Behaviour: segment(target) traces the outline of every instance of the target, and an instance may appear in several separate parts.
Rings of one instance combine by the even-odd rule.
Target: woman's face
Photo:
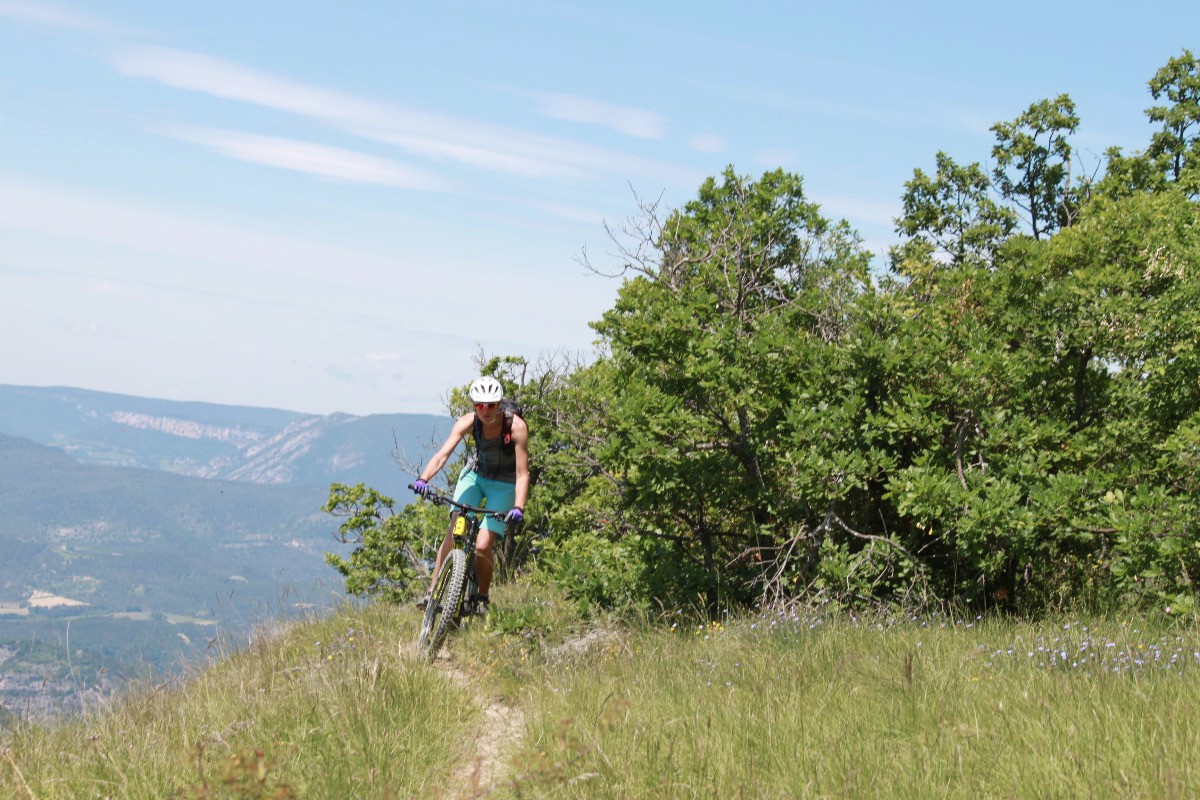
[[[493,402],[488,403],[475,403],[475,410],[478,417],[483,424],[491,424],[497,418],[499,411],[499,403]]]

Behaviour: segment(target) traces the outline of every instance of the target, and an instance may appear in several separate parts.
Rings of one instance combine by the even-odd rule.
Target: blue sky
[[[904,182],[943,149],[961,162],[989,160],[993,122],[1012,119],[1037,99],[1069,93],[1083,122],[1073,141],[1082,168],[1094,170],[1105,147],[1143,148],[1149,140],[1147,80],[1171,57],[1200,46],[1199,3],[970,3],[460,2],[456,3],[106,0],[102,2],[0,2],[0,383],[73,386],[161,398],[276,407],[316,413],[442,412],[446,389],[472,378],[473,354],[590,354],[594,337],[588,325],[610,307],[620,284],[582,269],[581,251],[603,266],[610,247],[604,230],[637,212],[636,195],[674,208],[692,197],[701,181],[729,166],[752,176],[780,166],[799,174],[826,216],[850,221],[876,254],[888,248]]]

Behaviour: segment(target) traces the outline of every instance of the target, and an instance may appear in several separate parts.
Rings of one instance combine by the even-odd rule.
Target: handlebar
[[[449,505],[462,511],[481,515],[486,517],[490,517],[499,521],[504,521],[505,514],[494,510],[477,507],[458,502],[446,494],[436,491],[432,491],[428,494],[422,496],[431,502],[435,505]],[[413,484],[409,484],[408,488],[415,491]]]

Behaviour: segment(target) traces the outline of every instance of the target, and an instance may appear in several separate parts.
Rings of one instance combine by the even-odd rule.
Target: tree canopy
[[[1069,95],[1035,102],[1013,121],[996,124],[991,170],[937,152],[933,172],[917,169],[902,192],[901,241],[880,273],[848,223],[825,218],[797,175],[776,169],[753,179],[730,168],[700,185],[696,198],[674,211],[640,203],[640,215],[614,230],[621,285],[614,305],[597,321],[598,351],[591,359],[493,360],[489,365],[526,404],[536,482],[525,534],[538,543],[537,572],[585,603],[611,607],[718,608],[787,601],[1001,606],[1032,613],[1051,606],[1152,604],[1194,612],[1200,564],[1200,213],[1194,200],[1200,163],[1197,60],[1186,50],[1151,79],[1150,121],[1163,124],[1142,153],[1109,150],[1098,181],[1077,165],[1069,139],[1080,123]]]

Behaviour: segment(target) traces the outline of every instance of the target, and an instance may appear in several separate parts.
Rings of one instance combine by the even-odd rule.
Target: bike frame
[[[477,590],[475,563],[478,533],[486,516],[503,521],[504,515],[481,507],[477,507],[458,502],[446,495],[434,492],[425,497],[436,505],[447,505],[455,509],[457,516],[452,516],[452,528],[453,546],[437,569],[434,596],[430,598],[418,642],[419,649],[428,649],[428,657],[432,660],[444,640],[450,625],[461,621],[464,601]],[[448,591],[439,591],[443,579],[442,574],[452,564],[454,551],[462,551],[465,563],[460,586],[449,587]],[[448,594],[453,597],[451,609],[439,605],[439,600]],[[460,534],[457,530],[460,520],[465,527]],[[452,580],[452,576],[446,576],[444,580]]]
[[[453,524],[457,527],[457,519],[466,519],[466,527],[461,535],[451,530],[455,546],[463,550],[466,556],[468,568],[467,573],[469,578],[473,583],[475,578],[474,565],[477,546],[478,534],[484,518],[489,517],[503,521],[504,515],[485,508],[472,506],[458,502],[446,495],[438,494],[432,494],[427,498],[435,505],[447,505],[453,508],[460,516],[456,518]]]
[[[456,620],[460,618],[464,602],[477,591],[478,582],[475,571],[475,562],[478,534],[482,524],[482,517],[459,509],[452,513],[452,527],[450,534],[453,540],[453,546],[462,550],[466,557],[466,587],[460,594],[459,603],[454,615]],[[465,520],[464,529],[461,534],[457,531],[459,520]],[[453,504],[453,500],[447,500],[447,503]],[[454,512],[459,516],[453,516]]]

